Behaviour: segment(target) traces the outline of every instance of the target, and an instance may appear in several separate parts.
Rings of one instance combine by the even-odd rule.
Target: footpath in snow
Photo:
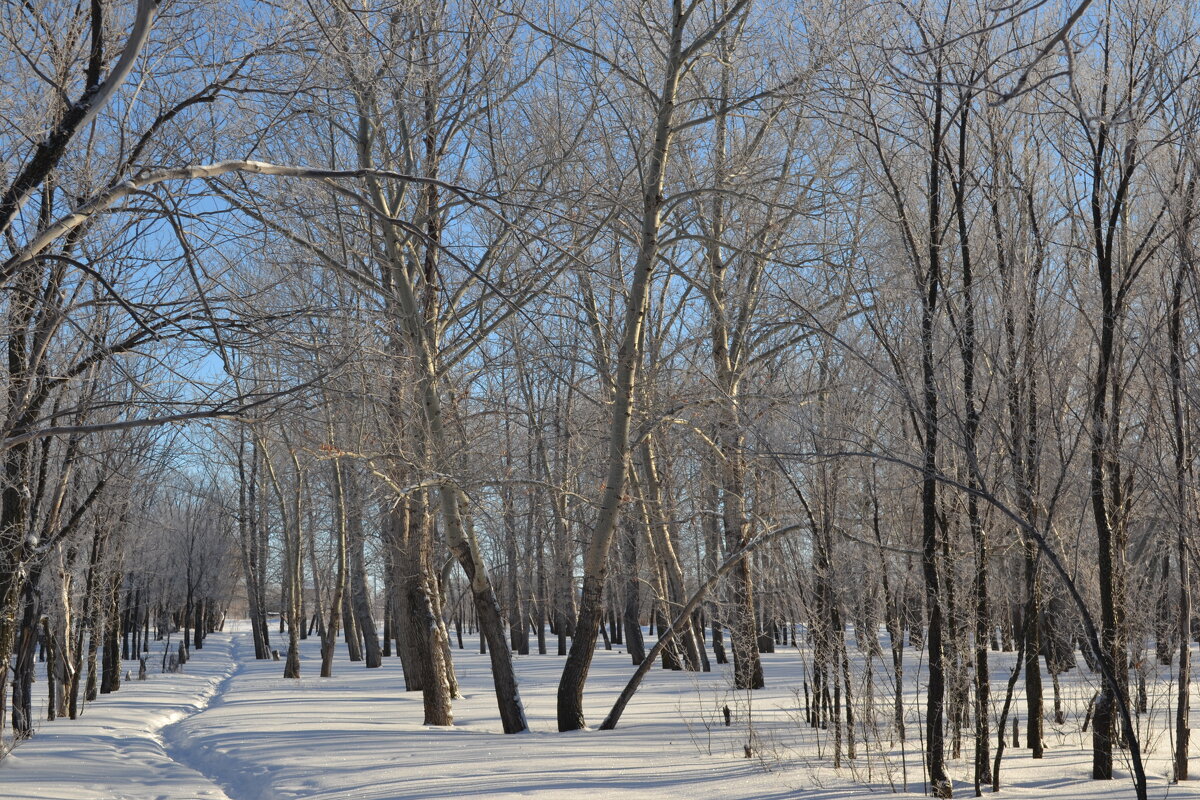
[[[176,800],[184,797],[199,800],[228,800],[227,795],[208,778],[172,757],[163,741],[179,722],[203,711],[221,692],[236,670],[233,634],[217,634],[210,637],[180,674],[158,674],[152,670],[145,681],[124,681],[121,690],[86,705],[80,719],[42,722],[33,739],[21,744],[0,763],[0,797],[27,800]],[[37,683],[34,691],[44,690],[45,683]]]

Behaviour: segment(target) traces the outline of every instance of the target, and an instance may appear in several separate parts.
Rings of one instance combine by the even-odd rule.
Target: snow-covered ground
[[[486,657],[473,650],[455,651],[455,663],[464,698],[455,703],[455,728],[424,728],[419,693],[405,693],[398,658],[373,671],[347,661],[341,647],[333,679],[318,679],[317,640],[304,642],[303,679],[284,681],[280,662],[255,662],[248,633],[236,629],[211,635],[180,674],[153,674],[89,705],[80,720],[43,722],[36,736],[0,762],[0,797],[27,800],[200,800],[291,800],[295,798],[405,800],[447,798],[612,798],[736,798],[769,800],[798,797],[828,800],[910,792],[920,796],[923,788],[916,692],[908,693],[911,720],[907,750],[886,738],[890,703],[880,686],[880,734],[857,743],[856,758],[837,771],[830,766],[832,735],[801,724],[803,659],[793,650],[764,655],[768,689],[752,693],[732,691],[727,673],[693,674],[653,670],[630,705],[617,731],[561,734],[554,731],[555,690],[563,659],[553,656],[517,656],[517,669],[533,732],[512,737],[500,734]],[[1004,757],[1002,797],[1018,799],[1133,797],[1125,768],[1113,782],[1089,781],[1089,736],[1079,734],[1079,721],[1093,688],[1077,669],[1063,682],[1069,717],[1063,727],[1047,722],[1047,758],[1036,763],[1025,748],[1009,749]],[[1167,782],[1169,744],[1166,733],[1168,684],[1151,697],[1151,755],[1147,765],[1153,798],[1200,798],[1200,781],[1173,786]],[[588,720],[597,726],[633,668],[620,646],[597,653],[585,697]],[[970,732],[964,729],[961,758],[950,762],[957,798],[973,795]],[[997,654],[994,690],[1000,697],[1012,654]],[[1200,736],[1193,736],[1194,772],[1200,773]],[[735,718],[726,728],[722,710],[728,704]]]

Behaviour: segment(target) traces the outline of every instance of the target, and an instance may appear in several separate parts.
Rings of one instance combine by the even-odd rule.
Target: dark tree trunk
[[[641,583],[639,579],[638,556],[638,541],[639,535],[635,521],[627,519],[622,523],[621,552],[623,559],[623,589],[624,601],[622,618],[627,649],[633,664],[638,666],[645,657],[646,653],[640,621],[640,601]]]
[[[107,619],[104,626],[103,665],[100,692],[105,694],[117,691],[120,687],[121,676],[120,645],[120,598],[121,576],[119,572],[114,572],[110,579],[105,595],[106,613]]]
[[[1189,419],[1184,404],[1185,385],[1182,371],[1185,343],[1182,331],[1182,307],[1184,284],[1193,267],[1190,239],[1180,236],[1181,263],[1174,277],[1168,319],[1168,331],[1170,346],[1169,369],[1171,395],[1176,517],[1176,556],[1179,600],[1177,637],[1179,646],[1173,772],[1173,779],[1178,782],[1189,779],[1189,753],[1190,731],[1189,723],[1191,676],[1190,646],[1192,639],[1192,609],[1190,568],[1194,511],[1191,505],[1190,487],[1194,485],[1192,452],[1187,427]],[[1195,177],[1186,192],[1186,218],[1193,218],[1195,199]]]
[[[34,656],[37,637],[37,625],[40,612],[40,599],[35,588],[39,576],[36,571],[26,579],[23,591],[22,612],[15,643],[12,685],[12,726],[14,739],[19,740],[33,736],[32,687],[35,667]]]
[[[945,769],[944,736],[945,674],[941,576],[937,527],[938,390],[934,356],[934,323],[941,280],[940,267],[940,238],[942,227],[940,212],[940,166],[942,142],[942,96],[941,69],[937,69],[928,194],[929,214],[929,260],[927,273],[923,277],[923,300],[921,316],[921,364],[923,392],[924,473],[921,494],[922,522],[922,572],[924,579],[928,626],[926,641],[928,652],[928,676],[926,706],[926,757],[929,774],[929,790],[934,797],[944,798],[951,797],[951,784]]]

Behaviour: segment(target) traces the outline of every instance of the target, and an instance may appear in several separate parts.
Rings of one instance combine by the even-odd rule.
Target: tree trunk
[[[283,677],[289,679],[298,679],[300,675],[300,660],[299,647],[301,627],[304,623],[301,610],[302,550],[298,518],[286,526],[285,535],[284,562],[286,591],[284,617],[286,621],[288,641]]]
[[[640,497],[647,533],[653,544],[652,551],[658,559],[660,572],[663,577],[665,617],[668,621],[677,615],[687,595],[683,571],[676,552],[671,529],[666,523],[667,513],[664,507],[662,482],[652,435],[643,439],[639,451],[639,463],[642,479],[638,481],[636,475],[631,479]],[[700,655],[693,625],[676,633],[674,647],[664,650],[679,662],[678,667],[697,672],[700,668]]]
[[[635,666],[640,664],[645,657],[646,653],[640,622],[640,603],[641,583],[639,577],[637,551],[638,533],[636,523],[632,520],[626,519],[622,527],[623,583],[624,592],[623,621],[627,650]]]
[[[1190,708],[1192,621],[1190,566],[1192,541],[1191,531],[1194,514],[1189,487],[1194,485],[1190,442],[1187,429],[1188,419],[1184,404],[1184,384],[1182,366],[1186,346],[1182,332],[1182,306],[1184,283],[1192,264],[1189,240],[1180,236],[1181,263],[1174,276],[1168,318],[1168,333],[1170,346],[1169,371],[1171,397],[1176,516],[1176,555],[1179,599],[1177,636],[1179,645],[1173,772],[1173,779],[1177,782],[1189,779]],[[1187,213],[1191,216],[1195,185],[1193,180],[1187,193]]]
[[[1024,617],[1025,655],[1025,685],[1027,709],[1026,741],[1034,759],[1043,758],[1043,690],[1040,666],[1041,642],[1041,612],[1038,591],[1037,566],[1038,558],[1035,542],[1025,541],[1025,571],[1028,596]]]
[[[14,651],[14,660],[12,684],[12,727],[14,739],[19,740],[33,736],[32,691],[35,665],[34,654],[37,636],[37,626],[41,602],[35,587],[39,576],[36,570],[26,579],[23,591],[21,620],[18,627]]]
[[[121,677],[120,644],[120,632],[121,622],[120,605],[122,574],[115,569],[110,577],[104,598],[105,611],[107,619],[104,625],[102,674],[100,692],[104,694],[115,692],[120,688]]]
[[[331,463],[334,509],[334,521],[337,550],[337,562],[334,583],[329,603],[328,623],[321,633],[321,656],[320,677],[332,677],[333,672],[332,665],[339,622],[343,608],[347,570],[347,507],[344,476],[344,468],[340,459],[334,459]]]
[[[929,773],[929,790],[934,797],[945,798],[951,797],[952,786],[945,770],[944,737],[945,669],[943,646],[944,625],[942,607],[937,508],[938,388],[934,356],[934,324],[940,284],[941,189],[942,103],[941,69],[939,65],[934,91],[935,99],[928,193],[929,215],[929,260],[927,272],[923,277],[921,319],[921,369],[923,389],[923,406],[922,410],[924,471],[921,494],[922,522],[922,566],[928,622],[926,641],[928,653],[928,676],[926,706],[926,756]]]
[[[364,554],[363,549],[365,545],[356,485],[351,496],[354,498],[349,509],[349,543],[350,570],[349,574],[351,598],[356,625],[364,646],[365,665],[368,669],[381,667],[382,663],[382,655],[379,637],[372,610],[368,589]]]

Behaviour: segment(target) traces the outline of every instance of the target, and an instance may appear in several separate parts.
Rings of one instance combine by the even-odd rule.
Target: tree
[[[720,10],[685,43],[686,33],[700,5],[674,0],[663,22],[662,64],[656,65],[661,89],[638,86],[653,120],[647,148],[636,156],[641,167],[640,206],[636,250],[620,325],[620,342],[608,381],[612,407],[604,481],[597,513],[584,554],[583,588],[570,651],[558,689],[558,727],[563,731],[583,728],[582,696],[602,617],[602,594],[608,573],[608,554],[619,516],[628,468],[631,423],[643,355],[643,330],[650,296],[651,280],[658,263],[664,199],[672,141],[682,123],[676,116],[682,79],[715,38],[747,11],[749,0],[739,0]],[[614,56],[608,56],[573,38],[570,24],[563,30],[545,31],[553,39],[621,74]],[[657,32],[651,28],[645,34],[653,37]]]

